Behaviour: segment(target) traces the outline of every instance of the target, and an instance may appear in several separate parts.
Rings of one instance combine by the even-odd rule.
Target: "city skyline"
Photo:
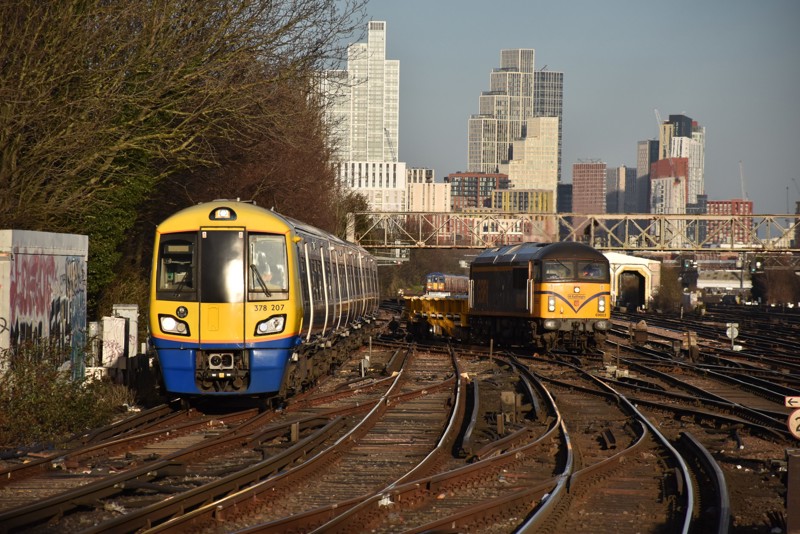
[[[386,56],[401,63],[399,160],[411,167],[434,168],[438,182],[448,174],[467,169],[467,122],[478,110],[478,96],[486,87],[489,72],[499,64],[500,51],[511,48],[533,48],[536,52],[536,68],[564,72],[563,182],[572,182],[571,165],[582,160],[601,160],[610,167],[637,166],[637,142],[659,137],[655,109],[665,116],[684,113],[707,127],[706,189],[709,199],[741,198],[740,167],[744,175],[746,197],[754,202],[756,213],[786,213],[800,197],[800,175],[789,160],[798,145],[800,109],[794,102],[792,89],[800,84],[800,66],[796,60],[800,44],[793,27],[800,16],[800,6],[787,1],[771,1],[760,4],[738,1],[712,5],[677,1],[660,10],[655,5],[624,1],[595,2],[569,1],[552,6],[502,0],[487,11],[474,1],[439,0],[435,2],[371,0],[366,7],[369,19],[387,21]],[[456,24],[451,15],[457,8],[459,16]],[[502,28],[499,32],[486,32],[487,27]]]

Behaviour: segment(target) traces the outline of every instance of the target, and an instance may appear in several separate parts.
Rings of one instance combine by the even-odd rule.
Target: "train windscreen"
[[[195,301],[197,297],[196,270],[196,247],[197,233],[176,233],[174,234],[165,234],[160,237],[158,254],[157,293],[157,298],[164,300]]]
[[[609,276],[608,265],[601,261],[587,260],[545,260],[542,266],[543,279],[546,281],[609,281]]]

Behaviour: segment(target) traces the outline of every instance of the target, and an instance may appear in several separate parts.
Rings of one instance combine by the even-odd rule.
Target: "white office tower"
[[[332,148],[338,163],[338,176],[344,185],[365,195],[369,199],[371,209],[379,211],[404,211],[406,194],[406,165],[398,161],[399,119],[399,60],[386,60],[386,21],[369,21],[367,43],[356,43],[349,46],[346,71],[327,71],[323,81],[323,93],[328,99],[326,118],[332,132]]]
[[[497,173],[501,163],[508,161],[511,157],[512,142],[526,135],[527,121],[534,116],[534,59],[535,51],[531,49],[512,49],[501,51],[501,67],[493,70],[490,76],[490,90],[482,93],[479,99],[479,114],[471,116],[468,122],[468,172]]]

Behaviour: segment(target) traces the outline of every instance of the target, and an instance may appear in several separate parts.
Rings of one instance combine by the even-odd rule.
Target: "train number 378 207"
[[[285,304],[258,304],[254,305],[255,312],[274,311],[280,311],[284,309]]]

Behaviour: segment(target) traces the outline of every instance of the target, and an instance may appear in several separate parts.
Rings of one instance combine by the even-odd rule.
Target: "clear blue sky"
[[[537,68],[564,72],[563,181],[571,183],[572,165],[580,159],[600,159],[612,167],[623,165],[636,166],[636,141],[657,137],[656,108],[664,120],[671,114],[685,114],[706,127],[705,189],[710,199],[741,198],[740,159],[743,167],[746,193],[758,214],[782,214],[787,212],[787,186],[791,213],[800,197],[800,2],[796,0],[677,0],[661,2],[646,0],[562,0],[546,2],[524,0],[368,0],[368,18],[387,21],[387,59],[400,60],[400,125],[399,158],[410,166],[434,168],[438,181],[451,172],[467,169],[467,118],[477,113],[479,94],[489,88],[490,70],[499,66],[501,48],[534,48]]]

